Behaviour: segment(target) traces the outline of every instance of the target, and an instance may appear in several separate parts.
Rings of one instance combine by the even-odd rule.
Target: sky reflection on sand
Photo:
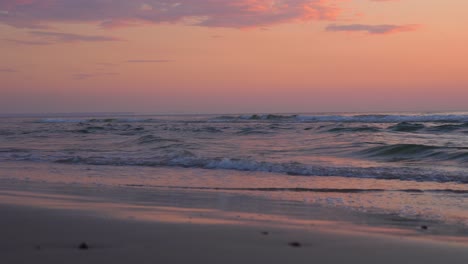
[[[77,212],[95,216],[127,220],[187,224],[246,226],[253,226],[261,228],[274,227],[342,233],[387,235],[398,237],[429,239],[445,241],[464,241],[468,236],[466,204],[464,200],[468,190],[464,184],[336,177],[304,177],[262,172],[233,172],[222,170],[171,168],[121,167],[106,166],[5,162],[0,171],[0,204],[29,206]],[[430,226],[428,230],[421,230],[422,225]]]
[[[261,205],[249,200],[249,204],[241,204],[229,197],[233,195],[241,195],[279,201],[286,203],[299,203],[308,206],[319,206],[331,208],[337,208],[366,213],[383,213],[405,218],[425,219],[432,221],[443,221],[453,224],[468,225],[468,213],[465,196],[468,190],[466,185],[453,183],[424,182],[336,177],[301,177],[259,172],[240,172],[230,173],[229,171],[196,169],[168,168],[121,167],[117,170],[110,166],[86,166],[86,170],[79,166],[55,164],[37,164],[25,168],[23,164],[3,163],[0,179],[26,182],[29,187],[32,183],[43,182],[61,185],[68,193],[75,194],[74,185],[90,186],[97,189],[93,191],[98,197],[101,187],[122,188],[123,195],[116,193],[116,197],[144,202],[163,191],[169,194],[160,198],[171,206],[186,207],[193,207],[192,201],[182,195],[187,192],[198,193],[194,203],[200,203],[201,198],[212,207],[225,211],[235,211],[244,210],[247,205],[253,211],[262,210]],[[33,192],[44,190],[44,185],[35,184]],[[313,212],[307,211],[304,216],[317,218]],[[182,206],[178,204],[171,204],[171,199],[175,202],[187,202]],[[282,214],[286,207],[275,211],[276,214]],[[7,189],[8,184],[4,183],[2,189]],[[217,201],[207,201],[214,196]],[[201,197],[202,193],[211,197]],[[12,190],[19,190],[15,186]]]
[[[344,221],[313,219],[302,219],[286,214],[282,215],[263,212],[256,213],[220,210],[215,208],[201,208],[193,207],[189,208],[170,206],[163,206],[123,203],[112,202],[102,198],[29,192],[21,191],[0,191],[0,204],[9,205],[44,208],[101,217],[106,217],[134,221],[144,221],[177,224],[216,225],[228,225],[258,227],[263,229],[274,228],[299,229],[306,231],[323,232],[329,232],[341,234],[373,236],[384,236],[431,241],[456,242],[468,245],[468,238],[465,237],[427,234],[423,234],[415,229],[400,228],[381,226],[358,225]]]

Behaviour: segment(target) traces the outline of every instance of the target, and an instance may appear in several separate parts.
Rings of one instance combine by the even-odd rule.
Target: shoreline
[[[153,169],[140,169],[131,167],[113,168],[87,166],[86,170],[73,166],[23,163],[4,167],[0,174],[0,259],[6,263],[117,263],[269,263],[406,263],[468,263],[468,230],[462,225],[452,225],[427,219],[407,218],[394,214],[377,214],[370,211],[358,212],[339,207],[324,207],[304,199],[309,194],[301,192],[259,192],[227,190],[213,188],[208,190],[129,186],[130,175],[139,173],[152,187],[162,182],[168,186],[179,186],[181,181],[192,187],[202,182],[213,185],[224,184],[250,186],[242,180],[254,176],[262,180],[255,183],[262,186],[278,176],[265,174],[226,175],[210,177],[211,171]],[[291,178],[286,187],[304,183],[314,187],[320,184],[341,184],[327,179]],[[80,250],[79,245],[84,242],[89,249]],[[335,198],[344,197],[339,192]],[[24,164],[29,164],[27,168],[20,168]],[[427,230],[422,229],[422,225],[427,225]]]
[[[234,226],[270,226],[275,228],[318,231],[341,234],[404,237],[411,240],[438,241],[468,245],[468,230],[464,224],[446,222],[430,218],[405,216],[392,212],[383,212],[368,210],[361,211],[338,204],[353,193],[322,193],[286,192],[262,192],[227,190],[215,187],[204,189],[178,187],[181,182],[188,181],[187,186],[196,186],[203,180],[214,186],[221,184],[241,185],[248,186],[244,181],[248,175],[213,177],[205,174],[201,177],[192,177],[197,173],[211,173],[211,171],[148,169],[139,172],[149,176],[148,187],[141,185],[133,186],[127,182],[136,168],[119,168],[121,174],[108,176],[115,168],[93,166],[84,171],[80,168],[68,165],[40,165],[29,163],[30,167],[22,169],[17,165],[10,164],[11,168],[3,171],[0,176],[0,205],[20,206],[69,211],[90,216],[164,223],[169,224],[218,224]],[[335,177],[336,182],[322,178],[299,178],[291,177],[289,186],[307,184],[311,186],[334,186],[346,183]],[[254,179],[264,181],[266,187],[270,179],[277,179],[275,175],[261,174]],[[316,203],[317,200],[334,203],[328,206]],[[156,183],[168,184],[159,188]],[[381,184],[397,184],[390,181]],[[371,197],[366,198],[372,203]],[[369,186],[374,182],[367,182]],[[218,181],[213,183],[212,178]]]

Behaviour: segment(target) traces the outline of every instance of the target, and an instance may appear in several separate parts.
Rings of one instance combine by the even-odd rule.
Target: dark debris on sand
[[[288,245],[292,247],[296,247],[297,248],[302,246],[302,244],[298,242],[294,241],[296,242],[290,242]]]
[[[88,250],[89,248],[89,246],[84,242],[82,243],[78,246],[78,249],[83,250]]]

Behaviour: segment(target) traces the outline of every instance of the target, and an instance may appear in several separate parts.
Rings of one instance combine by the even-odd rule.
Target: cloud
[[[60,42],[90,42],[113,41],[120,41],[122,40],[114,37],[113,37],[97,35],[84,35],[65,33],[56,32],[38,31],[30,31],[29,34],[39,37],[40,37]]]
[[[73,0],[1,0],[0,5],[0,22],[17,27],[36,28],[45,27],[49,24],[56,22],[93,23],[109,28],[127,26],[142,23],[183,23],[208,27],[222,27],[237,28],[260,27],[299,21],[324,20],[335,20],[340,12],[336,3],[342,0],[195,0],[85,0],[81,1]]]
[[[18,72],[17,70],[10,68],[0,68],[0,73],[14,73]]]
[[[84,80],[97,77],[104,76],[110,76],[119,75],[119,73],[111,72],[107,72],[109,73],[79,73],[73,74],[73,78],[77,80]]]
[[[339,32],[366,32],[370,34],[389,34],[401,32],[413,31],[417,30],[420,26],[415,24],[401,25],[392,25],[388,24],[378,25],[353,24],[347,25],[340,25],[332,24],[326,27],[326,31]]]
[[[132,63],[161,63],[172,62],[169,60],[164,60],[158,59],[160,60],[128,60],[125,62]]]
[[[36,46],[44,45],[48,45],[53,43],[42,41],[29,41],[13,39],[2,39],[3,41],[11,43],[17,45],[38,45]]]

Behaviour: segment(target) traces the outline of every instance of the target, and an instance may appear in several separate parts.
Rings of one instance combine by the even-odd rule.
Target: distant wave
[[[237,134],[240,135],[264,135],[272,133],[272,131],[269,131],[264,129],[258,128],[254,128],[248,127],[247,128],[243,128],[239,131],[235,133]]]
[[[372,157],[384,158],[390,161],[399,161],[409,159],[414,159],[418,160],[423,159],[452,160],[468,161],[468,148],[462,147],[448,147],[434,146],[418,144],[391,144],[371,148],[361,151],[361,153],[366,155]]]
[[[74,118],[44,118],[46,119],[41,119],[35,122],[42,123],[133,123],[137,122],[141,123],[156,122],[157,120],[149,118],[82,118],[78,119]]]
[[[152,144],[153,143],[172,142],[180,142],[180,140],[175,139],[171,139],[163,138],[151,135],[146,135],[141,137],[136,140],[136,143],[140,145]]]
[[[47,119],[43,119],[36,121],[39,123],[78,123],[86,121],[85,119],[72,119],[54,118],[45,118]]]
[[[460,124],[447,124],[435,126],[427,128],[427,130],[435,132],[450,132],[461,129],[468,129],[468,123],[464,123]]]
[[[401,122],[396,125],[392,126],[389,127],[390,130],[402,132],[411,132],[420,130],[425,128],[426,127],[422,124],[406,122]]]
[[[400,132],[416,132],[420,131],[431,132],[451,132],[462,129],[468,128],[468,123],[454,124],[448,124],[436,125],[430,126],[419,123],[405,122],[401,122],[397,124],[389,127],[387,128],[390,130]]]
[[[6,130],[0,130],[0,136],[8,136],[15,135],[15,132]]]
[[[251,115],[242,115],[236,118],[239,118],[237,119],[254,120],[272,120],[276,121],[283,120],[289,120],[297,118],[297,115],[285,115],[269,114],[257,115],[259,114],[255,114]]]
[[[135,117],[117,118],[46,118],[37,120],[36,122],[43,123],[148,123],[171,122],[195,123],[214,122],[251,122],[255,121],[262,122],[303,122],[307,123],[320,122],[328,122],[351,123],[357,122],[368,123],[391,123],[414,122],[424,123],[429,122],[462,123],[468,123],[468,114],[378,114],[366,114],[344,115],[320,115],[294,114],[290,115],[272,114],[252,114],[250,115],[225,115],[216,117],[206,116],[199,116],[197,120],[189,118],[179,117],[170,121],[166,119],[144,118]]]
[[[305,176],[335,176],[365,178],[390,179],[421,181],[454,182],[468,183],[468,173],[458,172],[451,172],[417,168],[403,167],[336,167],[309,165],[296,162],[283,163],[265,162],[248,159],[216,158],[201,158],[188,151],[177,152],[170,155],[158,156],[150,158],[134,158],[108,157],[100,156],[86,157],[76,156],[58,159],[54,161],[60,163],[74,164],[132,166],[172,166],[190,168],[219,169],[260,172],[271,172],[290,175]]]
[[[337,115],[315,116],[297,116],[297,119],[301,121],[326,122],[352,122],[375,123],[388,123],[411,122],[468,122],[468,115],[459,115],[449,114],[445,115],[441,114],[434,115],[348,115]]]
[[[0,153],[28,153],[29,151],[28,149],[14,148],[0,148]]]
[[[377,127],[367,126],[360,126],[356,127],[338,127],[332,128],[326,131],[329,132],[339,133],[348,132],[379,132],[381,129]]]
[[[227,122],[240,121],[272,121],[303,122],[350,122],[373,123],[390,123],[413,122],[448,122],[459,123],[468,122],[468,114],[425,114],[415,115],[417,114],[409,115],[378,114],[356,115],[270,115],[261,115],[256,114],[252,115],[228,116],[220,116],[211,120],[216,121],[223,121]]]

